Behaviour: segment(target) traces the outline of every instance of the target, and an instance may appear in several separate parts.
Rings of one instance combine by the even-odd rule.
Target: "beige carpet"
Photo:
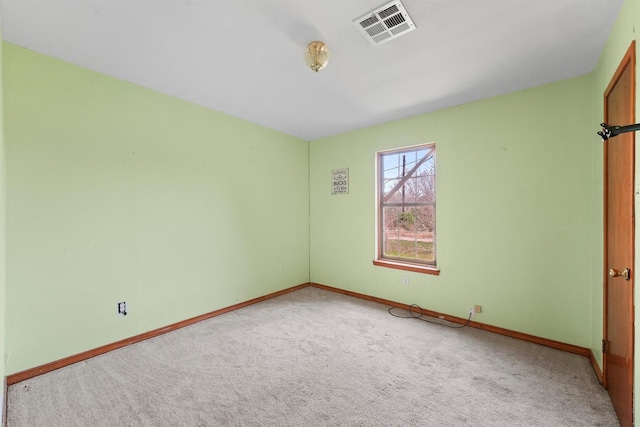
[[[618,426],[607,392],[600,387],[586,358],[470,328],[454,329],[415,320],[391,317],[383,305],[309,287],[65,368],[12,386],[8,390],[8,426],[408,426]]]

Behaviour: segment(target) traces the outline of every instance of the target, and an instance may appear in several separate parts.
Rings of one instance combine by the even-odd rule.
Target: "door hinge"
[[[604,339],[602,339],[602,352],[603,354],[607,352],[608,344],[607,346],[607,341]]]

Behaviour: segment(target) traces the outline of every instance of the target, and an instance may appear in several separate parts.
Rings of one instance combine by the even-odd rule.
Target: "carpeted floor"
[[[606,391],[600,387],[587,358],[471,328],[455,329],[409,319],[390,317],[386,306],[310,287],[257,304],[11,386],[8,391],[8,426],[378,426],[619,426]]]

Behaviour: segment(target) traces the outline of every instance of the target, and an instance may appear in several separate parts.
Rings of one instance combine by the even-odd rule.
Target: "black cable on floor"
[[[403,318],[415,318],[415,319],[451,328],[463,328],[467,326],[470,322],[471,318],[471,313],[465,324],[455,326],[437,321],[429,320],[422,317],[425,316],[424,312],[422,308],[416,304],[411,304],[408,311],[412,315],[408,316],[399,315],[393,313],[392,310],[398,307],[390,307],[387,312],[394,317]],[[418,311],[419,309],[419,314],[413,310],[414,306]]]

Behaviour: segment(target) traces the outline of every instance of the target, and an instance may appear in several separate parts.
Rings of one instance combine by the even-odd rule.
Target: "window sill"
[[[394,261],[378,259],[373,261],[373,265],[384,267],[426,274],[435,275],[440,275],[440,271],[436,266],[422,265],[405,263]]]

